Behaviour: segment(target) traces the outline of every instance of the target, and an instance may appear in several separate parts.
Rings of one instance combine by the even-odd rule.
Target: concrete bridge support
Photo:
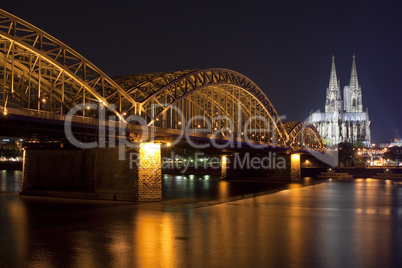
[[[160,144],[143,143],[138,148],[125,150],[125,160],[119,160],[119,148],[74,149],[26,148],[24,154],[22,195],[30,195],[95,199],[130,201],[160,201],[162,197],[161,164]]]
[[[298,182],[302,181],[301,180],[301,171],[300,158],[300,154],[294,153],[292,153],[290,159],[290,177],[291,181]]]
[[[268,152],[265,154],[236,153],[231,155],[222,156],[222,167],[221,178],[225,179],[236,178],[247,178],[245,179],[256,178],[274,181],[301,181],[300,164],[300,154],[291,154],[284,152]]]
[[[223,155],[222,157],[221,155],[221,179],[226,179],[227,177],[228,160],[228,159],[227,155]]]

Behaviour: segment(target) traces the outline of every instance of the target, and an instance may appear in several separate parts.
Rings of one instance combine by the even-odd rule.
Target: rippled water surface
[[[240,196],[242,192],[233,193],[234,182],[216,183],[201,183],[193,187],[193,192],[186,195],[183,183],[192,184],[172,177],[164,179],[165,189],[174,188],[176,192],[163,202],[135,204],[131,203],[31,197],[21,197],[14,191],[20,184],[17,173],[5,174],[0,172],[1,183],[0,200],[0,266],[65,267],[99,267],[103,266],[130,267],[393,267],[402,266],[402,186],[377,180],[331,181],[304,187],[299,184],[288,184],[286,189],[275,193],[231,201],[227,197]],[[204,193],[209,191],[208,187],[216,187],[216,192],[225,194],[215,194],[222,201],[212,205],[204,201]],[[183,198],[192,202],[180,202],[179,192],[184,193]]]

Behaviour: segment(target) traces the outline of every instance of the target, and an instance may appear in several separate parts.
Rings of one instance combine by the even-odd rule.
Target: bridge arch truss
[[[322,140],[314,126],[306,123],[299,123],[291,126],[282,122],[279,115],[265,93],[252,81],[242,74],[231,70],[218,68],[122,76],[112,79],[85,58],[63,43],[45,32],[25,21],[0,9],[0,110],[5,115],[10,107],[33,112],[43,112],[64,115],[77,104],[84,104],[84,108],[76,115],[91,118],[98,118],[99,109],[92,109],[90,104],[100,104],[109,108],[123,122],[131,115],[141,116],[148,126],[154,126],[167,129],[182,129],[184,124],[191,129],[208,134],[217,134],[241,138],[247,135],[251,140],[262,143],[276,142],[284,146],[291,146],[302,141],[307,141],[317,148],[323,148]]]
[[[288,134],[288,145],[292,147],[309,148],[318,151],[325,151],[325,146],[321,136],[313,124],[309,122],[305,121],[295,121],[293,122],[286,122],[285,127]]]
[[[77,104],[101,103],[106,106],[118,99],[123,99],[135,106],[136,102],[119,86],[109,77],[86,59],[69,47],[50,35],[25,21],[0,9],[0,100],[3,112],[7,113],[7,107],[13,107],[64,114]],[[97,111],[84,110],[81,115],[90,116],[96,116]],[[120,115],[117,109],[116,114]]]
[[[164,128],[181,129],[182,123],[198,116],[195,120],[191,121],[189,127],[195,131],[209,129],[210,134],[218,132],[224,136],[228,136],[233,131],[233,135],[240,138],[245,135],[254,140],[264,142],[270,142],[275,139],[280,143],[285,143],[288,137],[283,124],[277,112],[265,94],[258,86],[245,76],[232,70],[214,68],[216,69],[191,70],[169,73],[162,73],[126,76],[115,78],[116,82],[122,86],[130,96],[139,102],[139,110],[134,112],[143,116],[149,124]],[[131,114],[133,108],[128,105],[123,114]],[[226,117],[218,118],[221,114]],[[177,111],[183,112],[181,116]]]

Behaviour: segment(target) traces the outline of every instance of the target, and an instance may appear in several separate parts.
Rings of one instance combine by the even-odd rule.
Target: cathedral
[[[332,58],[332,64],[329,85],[326,92],[325,112],[316,112],[310,114],[309,121],[313,123],[319,132],[327,146],[335,146],[341,142],[354,143],[361,140],[366,146],[370,146],[371,142],[370,125],[368,110],[363,111],[362,95],[362,91],[358,81],[355,57],[353,54],[352,67],[350,81],[349,85],[344,87],[343,92],[343,97],[342,99],[340,83],[337,78],[334,55]]]

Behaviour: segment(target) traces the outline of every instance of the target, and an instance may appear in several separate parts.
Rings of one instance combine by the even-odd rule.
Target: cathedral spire
[[[332,61],[330,77],[329,85],[327,89],[326,103],[325,108],[325,112],[330,113],[332,113],[340,110],[341,109],[342,99],[341,100],[340,86],[337,77],[335,63],[335,58],[333,54],[332,59]]]
[[[363,111],[362,100],[362,94],[361,89],[359,85],[357,73],[356,62],[355,56],[353,53],[352,70],[351,68],[350,84],[344,88],[344,109],[348,112],[361,112]]]
[[[359,88],[359,86],[357,74],[357,70],[356,65],[355,56],[353,53],[353,59],[351,73],[350,82],[350,86],[351,90],[358,90]]]
[[[332,56],[332,62],[330,78],[329,85],[329,90],[336,90],[338,87],[338,83],[335,64],[335,58],[333,54]]]

